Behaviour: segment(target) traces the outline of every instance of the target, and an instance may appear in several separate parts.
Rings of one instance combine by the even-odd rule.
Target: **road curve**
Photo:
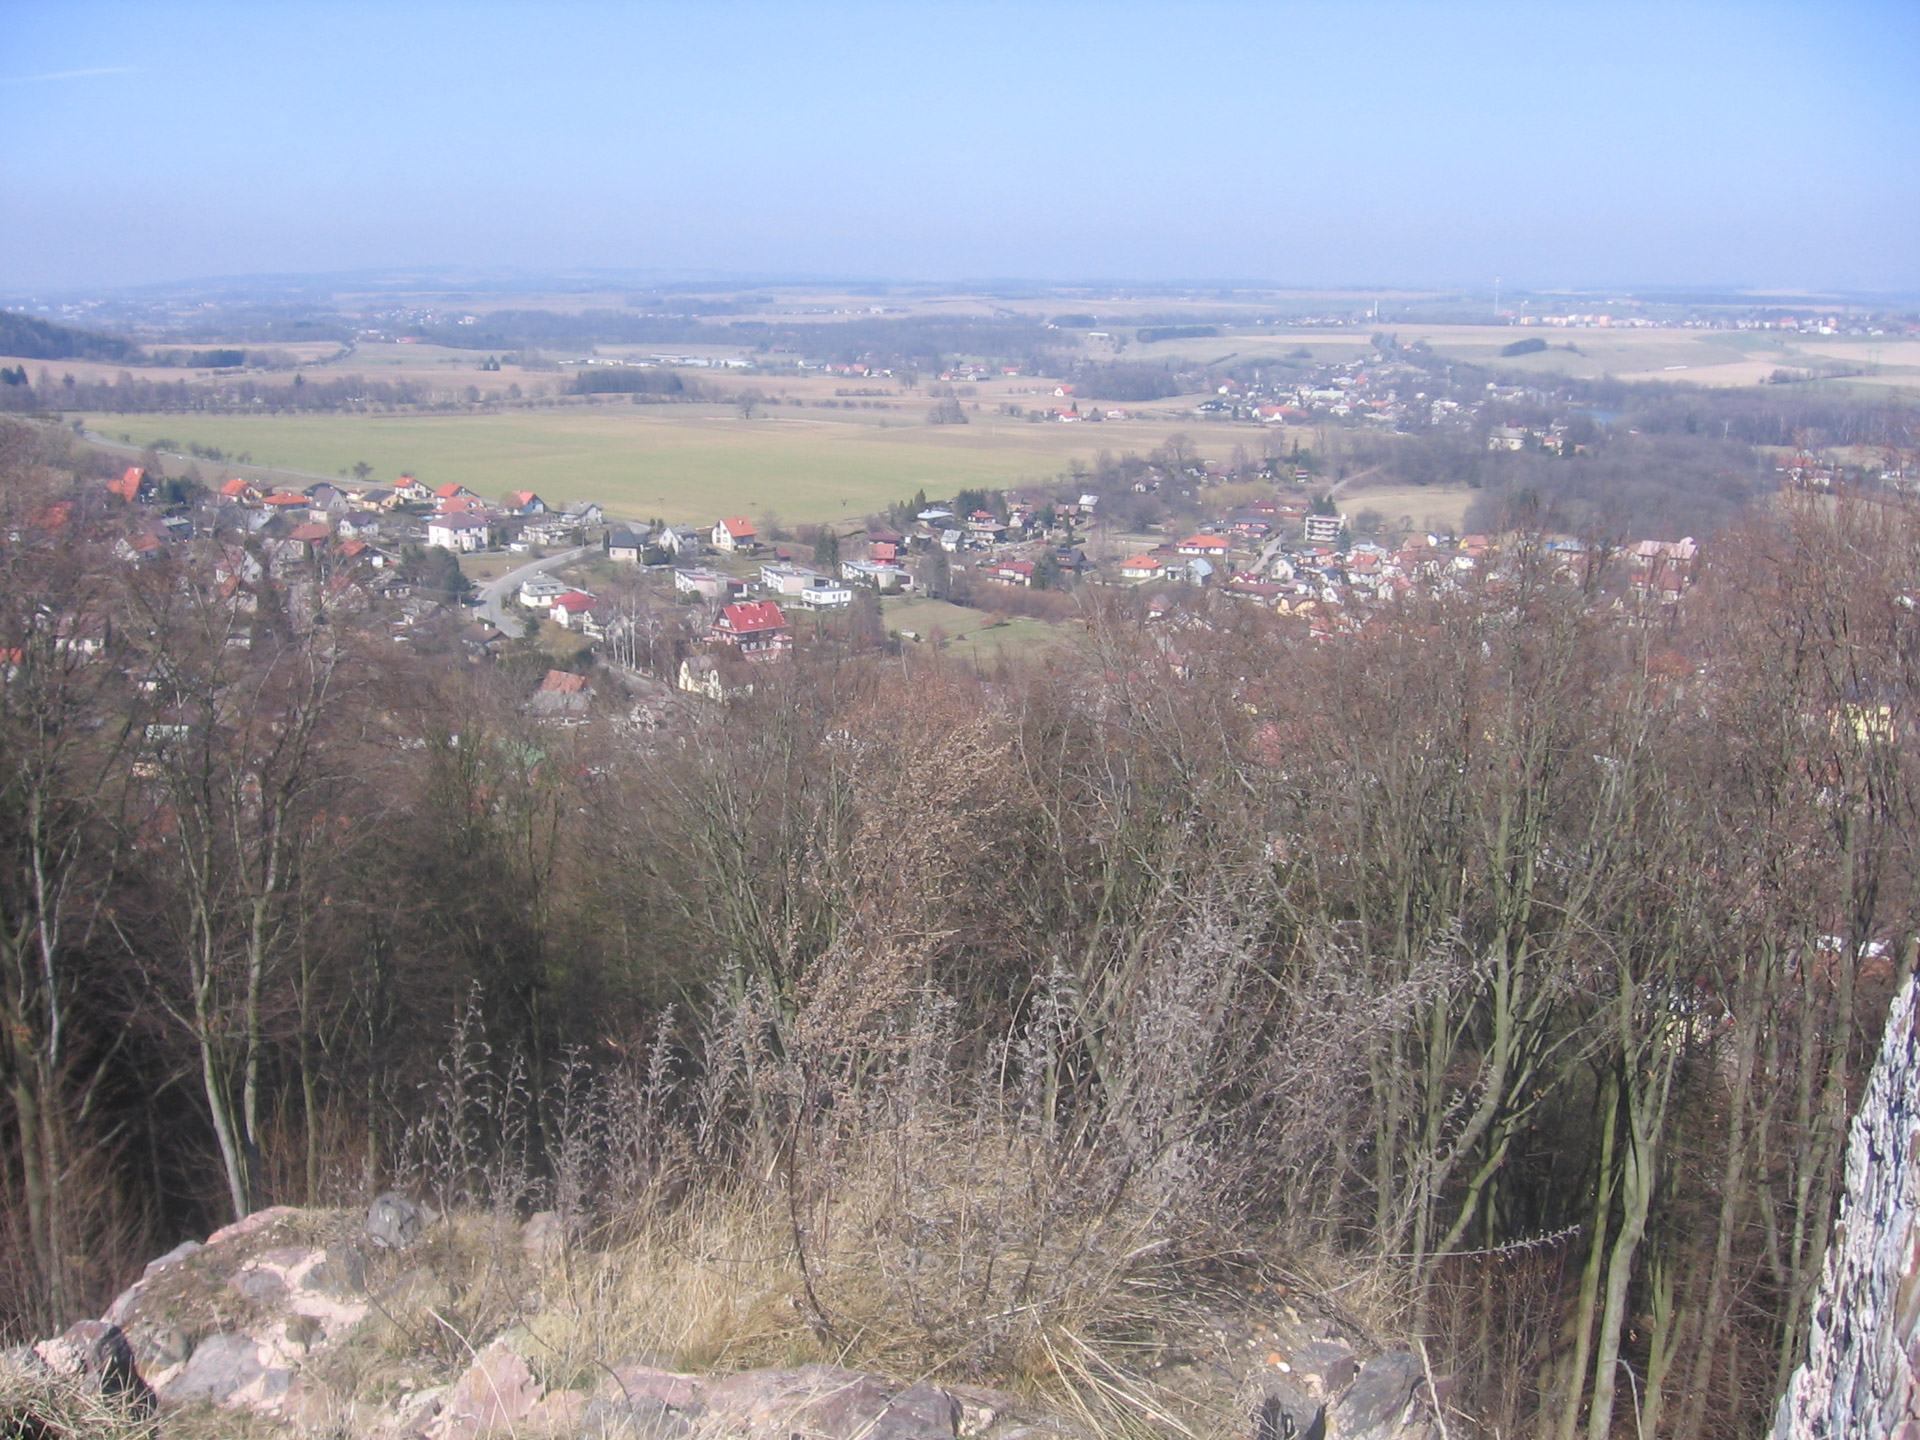
[[[510,637],[517,638],[523,630],[521,621],[505,611],[503,603],[526,579],[549,568],[567,565],[585,556],[598,547],[582,546],[554,554],[519,567],[480,587],[481,603],[477,611],[478,616]]]

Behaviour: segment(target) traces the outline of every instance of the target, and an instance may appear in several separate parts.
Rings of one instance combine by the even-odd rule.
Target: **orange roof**
[[[242,478],[236,477],[225,482],[220,489],[221,494],[230,497],[237,497],[243,495],[253,488],[249,482]]]
[[[1230,543],[1221,537],[1210,535],[1196,535],[1180,542],[1180,548],[1203,548],[1225,550],[1230,549]]]
[[[144,469],[136,466],[128,468],[120,479],[109,482],[107,488],[110,493],[130,502],[137,499],[145,476]]]
[[[308,507],[312,503],[309,498],[301,494],[291,494],[277,493],[265,497],[264,504],[285,508],[290,507]]]
[[[755,534],[753,526],[750,521],[743,517],[730,517],[721,519],[720,523],[732,537],[737,539],[744,538],[752,538]]]
[[[1142,554],[1125,561],[1122,568],[1133,569],[1161,568],[1162,562],[1151,556]]]
[[[290,532],[289,539],[306,543],[318,543],[326,540],[330,534],[329,528],[324,524],[319,522],[307,522],[296,527]]]
[[[575,694],[584,692],[587,688],[587,679],[584,675],[556,670],[549,670],[538,688],[545,693]]]
[[[458,495],[465,487],[455,482],[450,482],[437,488],[434,493],[442,499],[449,499]]]

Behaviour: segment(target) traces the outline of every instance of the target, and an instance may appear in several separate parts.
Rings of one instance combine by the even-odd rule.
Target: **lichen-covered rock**
[[[369,1207],[365,1224],[366,1233],[373,1243],[386,1249],[405,1250],[417,1242],[425,1227],[426,1213],[423,1207],[398,1192],[391,1191],[378,1196]]]
[[[1775,1415],[1774,1440],[1848,1440],[1854,1437],[1920,1440],[1920,1032],[1916,1028],[1916,983],[1910,976],[1893,1001],[1878,1059],[1850,1131],[1843,1203],[1813,1307],[1808,1358],[1795,1373]]]

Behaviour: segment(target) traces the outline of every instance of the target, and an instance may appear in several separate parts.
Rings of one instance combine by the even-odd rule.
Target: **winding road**
[[[518,638],[522,632],[522,621],[506,612],[503,602],[514,593],[525,580],[549,568],[567,565],[587,555],[596,547],[582,546],[548,556],[512,570],[480,587],[481,603],[477,610],[478,616],[510,637]]]

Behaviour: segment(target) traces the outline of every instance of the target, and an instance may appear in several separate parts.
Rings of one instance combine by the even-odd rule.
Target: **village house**
[[[1123,562],[1120,571],[1121,578],[1137,583],[1161,578],[1165,570],[1163,562],[1151,555],[1139,554]]]
[[[719,520],[712,528],[710,542],[714,549],[723,553],[734,553],[753,549],[757,540],[752,523],[743,517],[729,517]]]
[[[608,559],[616,562],[637,564],[642,562],[646,548],[646,532],[625,527],[615,527],[608,532],[606,542]]]
[[[575,590],[554,598],[548,607],[549,617],[556,623],[567,629],[582,630],[596,601],[586,592]]]
[[[550,669],[529,701],[528,709],[539,717],[562,724],[577,724],[583,721],[589,708],[593,693],[585,675]]]
[[[705,568],[676,568],[673,573],[676,593],[693,594],[710,601],[721,601],[744,592],[746,582],[720,572]]]
[[[478,495],[467,487],[456,482],[448,482],[436,488],[433,492],[433,497],[444,508],[448,502],[456,500],[470,500],[479,499]]]
[[[548,515],[528,522],[522,526],[519,539],[523,544],[556,547],[571,545],[575,541],[577,526],[568,518]]]
[[[713,622],[711,634],[715,641],[730,646],[744,659],[772,659],[791,649],[792,641],[787,621],[779,606],[771,601],[734,603],[724,606]]]
[[[134,466],[126,469],[118,479],[109,481],[106,488],[110,494],[128,503],[151,501],[157,487],[142,467]]]
[[[544,572],[539,572],[523,581],[518,591],[518,602],[528,609],[545,610],[562,596],[572,592],[573,587],[552,577]]]
[[[738,662],[729,665],[712,655],[693,655],[682,660],[677,677],[677,688],[684,692],[701,695],[716,702],[751,695],[753,688],[752,682],[745,675],[746,667]]]
[[[1230,554],[1231,544],[1223,536],[1200,534],[1181,540],[1175,547],[1176,554],[1224,562]]]
[[[335,533],[344,539],[353,540],[375,539],[382,534],[382,522],[377,516],[363,513],[357,514],[350,512],[339,517],[334,526]]]
[[[430,516],[426,523],[427,544],[456,552],[474,552],[486,548],[490,535],[490,527],[487,521],[475,515],[462,513]]]
[[[868,585],[880,591],[907,590],[912,588],[912,578],[906,570],[900,566],[870,561],[848,560],[841,563],[841,578],[852,583]]]
[[[660,548],[677,558],[684,559],[696,558],[706,552],[706,545],[703,532],[692,526],[669,525],[662,528],[658,537]]]
[[[507,513],[520,516],[531,516],[545,513],[547,508],[543,500],[536,493],[529,491],[512,491],[507,494],[505,508]]]

